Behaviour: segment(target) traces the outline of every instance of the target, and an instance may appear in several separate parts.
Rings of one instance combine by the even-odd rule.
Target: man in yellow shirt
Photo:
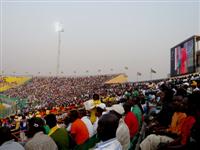
[[[101,104],[101,101],[98,94],[94,94],[93,97],[93,102],[95,107],[94,108],[90,110],[90,120],[92,123],[93,124],[96,120],[96,109],[97,105]]]

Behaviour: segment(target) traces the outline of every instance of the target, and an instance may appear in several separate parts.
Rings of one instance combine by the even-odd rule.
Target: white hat
[[[187,82],[189,80],[187,79],[183,79],[183,82]]]
[[[189,84],[190,83],[187,82],[183,83],[183,85],[189,86]]]
[[[90,110],[96,107],[95,106],[95,105],[93,100],[89,100],[85,102],[84,101],[84,106],[86,110]]]
[[[96,107],[98,107],[104,110],[106,107],[107,106],[103,103],[98,104]]]
[[[116,104],[112,105],[112,106],[108,108],[108,110],[112,110],[116,112],[121,115],[123,115],[125,113],[124,109],[121,104]]]

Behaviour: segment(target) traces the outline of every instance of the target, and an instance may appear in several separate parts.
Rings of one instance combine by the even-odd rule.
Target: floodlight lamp
[[[64,32],[64,30],[63,26],[60,22],[56,22],[55,25],[55,31],[58,32]]]

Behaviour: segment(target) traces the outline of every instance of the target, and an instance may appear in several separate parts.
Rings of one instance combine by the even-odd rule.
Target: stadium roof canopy
[[[3,83],[0,83],[0,92],[2,92],[14,87],[21,85],[30,80],[30,78],[26,77],[20,77],[8,76],[6,77],[2,77],[3,81]]]
[[[127,75],[123,74],[121,74],[112,79],[104,83],[107,84],[111,84],[124,83],[128,81],[128,79]]]

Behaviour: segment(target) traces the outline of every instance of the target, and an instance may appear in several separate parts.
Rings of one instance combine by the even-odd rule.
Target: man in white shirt
[[[82,121],[83,121],[87,128],[89,133],[89,137],[91,138],[94,134],[94,128],[89,118],[86,114],[86,110],[84,109],[80,109],[79,112],[80,117]]]

